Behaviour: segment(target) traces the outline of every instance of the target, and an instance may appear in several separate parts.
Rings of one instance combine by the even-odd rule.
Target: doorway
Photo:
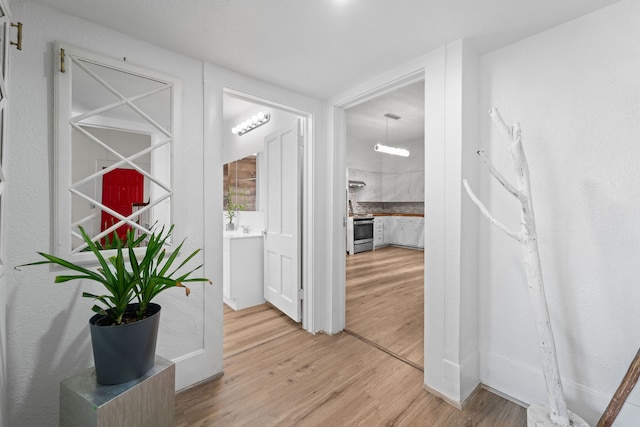
[[[141,173],[133,169],[117,168],[103,175],[102,180],[102,204],[120,214],[127,217],[133,213],[134,206],[144,204],[144,196],[143,189],[144,177]],[[106,211],[101,211],[101,226],[100,231],[104,231],[119,221],[117,218]],[[121,242],[127,241],[127,233],[133,228],[129,225],[124,225],[115,230]],[[108,238],[106,237],[102,239],[103,245]]]
[[[345,330],[376,346],[422,371],[424,364],[424,174],[424,105],[424,79],[418,79],[399,86],[345,109],[346,148],[347,234],[345,288]],[[374,221],[373,249],[361,252],[350,246],[356,223]],[[392,151],[399,148],[401,156],[383,152],[387,147]]]
[[[223,136],[222,159],[226,173],[224,177],[224,199],[223,266],[223,289],[224,311],[223,316],[224,358],[243,349],[234,345],[228,346],[228,333],[240,336],[233,329],[234,318],[253,315],[275,324],[288,321],[282,313],[273,313],[276,306],[304,325],[307,321],[307,314],[303,307],[304,290],[304,260],[302,256],[303,234],[302,219],[304,215],[304,167],[307,154],[310,119],[307,114],[232,90],[224,90],[223,95]],[[296,253],[295,262],[277,262],[285,266],[291,280],[281,282],[289,284],[289,295],[283,291],[276,297],[289,296],[289,305],[298,306],[297,315],[291,315],[291,311],[282,306],[282,298],[275,300],[272,284],[274,280],[273,263],[264,262],[274,257],[273,243],[282,233],[274,233],[274,217],[281,214],[283,220],[276,223],[292,224],[291,214],[297,211],[294,220],[300,225],[295,226],[294,240],[288,243]],[[280,190],[284,187],[295,196],[278,198],[284,200],[282,207],[277,209],[269,208],[280,193],[274,194],[273,188]],[[259,344],[264,337],[243,331],[244,348]],[[239,126],[248,124],[254,117],[264,119],[256,127],[240,136],[237,131]],[[300,165],[293,168],[284,165],[275,168],[283,162]],[[274,145],[283,157],[275,160]],[[277,178],[287,185],[273,184]],[[284,171],[288,174],[286,182],[281,176]],[[296,209],[289,204],[292,198],[295,202]],[[295,187],[290,186],[292,180],[297,182]],[[290,272],[292,267],[296,267],[297,272]],[[233,221],[234,225],[229,229],[229,223]],[[228,218],[233,210],[233,219]]]

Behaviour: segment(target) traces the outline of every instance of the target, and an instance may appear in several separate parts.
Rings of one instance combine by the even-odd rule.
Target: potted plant
[[[227,211],[225,214],[229,221],[226,225],[224,229],[231,231],[235,229],[235,226],[233,222],[233,218],[237,215],[238,211],[246,209],[246,205],[244,204],[237,203],[237,192],[232,192],[231,188],[230,186],[228,191],[227,206]],[[236,195],[236,203],[232,202],[232,195]],[[246,188],[244,191],[245,198],[246,200]]]
[[[228,202],[227,205],[227,211],[225,214],[227,218],[229,221],[226,225],[225,229],[231,231],[235,229],[235,226],[233,222],[233,218],[237,215],[237,212],[243,208],[243,206],[239,204]]]
[[[144,375],[154,364],[160,309],[160,305],[151,302],[161,292],[174,287],[183,287],[188,297],[190,289],[183,284],[189,282],[211,282],[205,278],[191,278],[191,274],[202,267],[202,264],[184,273],[178,273],[201,249],[194,250],[177,268],[171,269],[185,241],[180,243],[170,255],[166,254],[165,245],[173,230],[172,226],[165,232],[165,227],[149,235],[144,233],[136,239],[132,230],[128,230],[125,242],[114,234],[115,255],[105,259],[98,244],[94,242],[80,226],[80,232],[90,251],[94,254],[100,267],[95,271],[58,257],[39,252],[46,260],[21,265],[55,264],[78,273],[58,275],[55,279],[56,283],[83,279],[92,280],[103,285],[105,293],[100,295],[84,292],[81,296],[94,299],[97,303],[91,308],[96,314],[89,320],[97,381],[105,385],[124,383]],[[137,258],[134,249],[144,242],[146,247],[143,255]]]

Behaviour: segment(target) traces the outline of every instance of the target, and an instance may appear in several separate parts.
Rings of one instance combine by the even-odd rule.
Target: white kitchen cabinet
[[[362,202],[424,202],[424,183],[425,175],[424,171],[419,171],[396,173],[384,173],[372,171],[367,171],[349,168],[348,171],[348,180],[362,181],[367,185],[355,189],[355,201]]]
[[[374,250],[385,245],[384,236],[385,222],[386,224],[386,217],[374,217]]]
[[[364,181],[365,177],[365,171],[360,170],[356,169],[350,169],[352,168],[348,169],[348,179],[351,180]]]
[[[409,246],[420,248],[424,248],[424,218],[418,217],[412,217],[411,220],[410,231]]]
[[[381,178],[380,173],[372,171],[367,171],[355,169],[348,169],[348,179],[351,181],[361,181],[365,183],[365,186],[361,187],[357,187],[354,189],[355,197],[355,201],[360,202],[377,202],[381,201]]]
[[[424,171],[414,171],[416,172],[392,173],[385,173],[381,174],[382,189],[379,201],[386,202],[424,202]]]
[[[394,225],[392,235],[393,244],[405,246],[404,225],[404,221],[402,217],[394,217]]]
[[[424,219],[420,217],[390,216],[376,217],[376,223],[383,223],[382,238],[382,245],[394,245],[418,248],[424,249]],[[375,233],[375,225],[374,228],[374,239],[376,238]],[[376,241],[375,246],[381,245]]]
[[[417,222],[417,227],[416,225],[418,237],[417,247],[424,249],[425,243],[424,225],[425,226],[424,218],[416,218]]]
[[[413,202],[424,202],[425,175],[424,171],[416,171],[408,173],[409,177],[408,201]]]
[[[395,201],[400,202],[406,202],[413,201],[410,196],[411,190],[411,173],[400,173],[396,175],[396,179]]]
[[[365,180],[366,184],[364,201],[373,202],[380,202],[382,199],[382,174],[378,172],[372,171],[367,171]]]
[[[353,221],[353,217],[349,217],[347,221],[347,227],[346,246],[346,250],[347,254],[351,255],[354,254],[354,234]]]
[[[391,216],[387,216],[389,217],[384,217],[384,227],[383,236],[384,244],[388,245],[390,244],[394,244],[393,239],[394,235],[395,223],[395,218]]]
[[[264,238],[262,234],[247,234],[240,231],[224,232],[223,245],[223,302],[235,310],[239,310],[264,303],[264,278],[263,274],[264,268]]]
[[[419,217],[408,217],[404,219],[403,228],[403,242],[405,246],[413,247],[424,248],[424,219]]]
[[[381,202],[392,202],[396,201],[396,184],[397,174],[391,173],[384,173],[382,177],[382,193]]]
[[[406,246],[415,246],[412,243],[412,223],[411,218],[403,217],[397,217],[396,220],[396,227],[395,233],[396,239],[395,244]]]

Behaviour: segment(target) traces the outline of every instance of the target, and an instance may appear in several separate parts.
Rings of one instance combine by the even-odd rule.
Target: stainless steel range
[[[373,250],[374,232],[374,220],[373,216],[354,216],[353,219],[354,247],[354,253],[356,253]]]

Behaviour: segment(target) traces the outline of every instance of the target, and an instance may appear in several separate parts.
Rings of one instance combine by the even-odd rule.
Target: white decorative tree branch
[[[511,155],[516,177],[516,186],[511,185],[491,164],[482,151],[477,152],[487,166],[490,172],[506,190],[518,199],[521,205],[521,229],[518,234],[510,231],[493,217],[471,190],[466,180],[462,181],[470,197],[489,221],[497,226],[507,234],[519,241],[522,245],[530,297],[534,313],[538,336],[543,353],[542,365],[549,402],[549,420],[557,426],[567,427],[571,425],[558,367],[555,345],[544,290],[533,208],[531,197],[528,165],[523,148],[521,138],[521,130],[519,124],[515,124],[509,127],[504,122],[497,109],[493,108],[488,112],[504,138]]]
[[[507,181],[497,170],[490,162],[484,153],[484,150],[478,150],[477,154],[478,154],[488,168],[490,173],[496,178],[505,189],[515,197],[522,201],[526,201],[527,195],[524,194]]]
[[[522,241],[520,233],[511,231],[494,217],[472,191],[466,179],[464,179],[463,184],[469,196],[489,222],[495,225],[511,237],[520,242]]]

